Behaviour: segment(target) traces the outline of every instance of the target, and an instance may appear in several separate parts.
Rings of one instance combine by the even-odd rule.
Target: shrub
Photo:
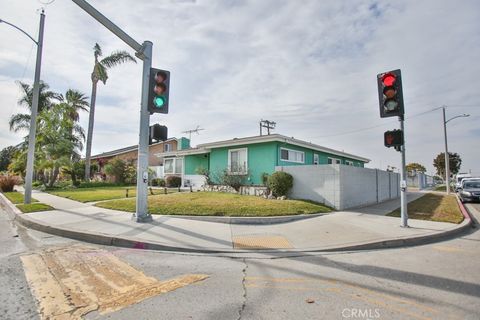
[[[161,178],[155,178],[153,179],[152,180],[152,186],[154,186],[165,187],[166,183],[165,185],[165,180]]]
[[[12,192],[15,185],[17,185],[21,184],[21,180],[20,177],[7,174],[5,175],[0,175],[0,191],[5,192]]]
[[[137,169],[135,166],[131,165],[127,165],[125,169],[124,176],[124,182],[128,184],[136,184],[137,182]]]
[[[91,181],[93,182],[83,182],[77,187],[80,188],[89,188],[106,187],[110,187],[123,186],[126,184],[120,183],[113,183],[100,181],[96,182]]]
[[[274,173],[268,178],[268,186],[269,188],[272,192],[274,196],[278,197],[282,196],[286,196],[289,191],[293,186],[293,176],[285,172],[279,171]]]
[[[169,187],[180,187],[181,185],[181,177],[179,176],[168,176],[166,179],[166,186]]]
[[[114,181],[117,183],[123,183],[125,178],[126,164],[123,160],[115,158],[114,158],[106,164],[104,169],[106,174],[110,176],[114,177]]]
[[[242,185],[245,185],[245,182],[249,174],[248,172],[247,172],[243,174],[234,174],[230,173],[226,168],[222,173],[220,177],[220,183],[231,187],[236,191],[239,192]]]

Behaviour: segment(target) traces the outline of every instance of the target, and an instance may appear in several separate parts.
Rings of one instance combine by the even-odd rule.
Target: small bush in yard
[[[180,187],[181,185],[181,177],[179,176],[168,176],[166,179],[166,186],[169,187],[173,188]]]
[[[272,175],[268,177],[268,187],[272,192],[274,196],[278,197],[282,196],[286,196],[289,191],[293,186],[293,176],[285,172],[278,171],[278,172],[273,173]]]
[[[0,191],[5,192],[12,192],[15,185],[17,185],[21,184],[21,180],[20,177],[7,174],[5,175],[0,175]]]

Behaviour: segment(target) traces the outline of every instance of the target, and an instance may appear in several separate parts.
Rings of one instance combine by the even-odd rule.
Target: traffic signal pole
[[[401,147],[401,181],[400,185],[401,189],[401,227],[408,227],[408,223],[407,200],[407,192],[406,171],[406,167],[405,144],[405,133],[404,136],[404,141]],[[404,115],[399,116],[400,126],[402,132],[404,133]]]
[[[92,6],[84,0],[71,0],[128,45],[136,51],[135,55],[143,61],[142,86],[140,118],[139,141],[138,150],[137,173],[137,186],[136,211],[132,218],[138,222],[145,222],[152,221],[152,217],[148,212],[147,204],[148,172],[148,141],[149,123],[148,100],[148,92],[150,72],[152,61],[152,49],[153,45],[151,41],[146,41],[141,45]]]
[[[403,90],[402,86],[401,69],[389,71],[377,74],[377,80],[379,101],[380,113],[381,118],[396,116],[398,116],[400,124],[400,131],[397,130],[384,132],[384,143],[386,147],[394,146],[396,150],[401,152],[401,177],[400,186],[401,192],[400,196],[401,204],[401,227],[408,227],[407,196],[406,166],[405,153],[404,109]]]
[[[152,217],[148,210],[148,166],[149,124],[150,114],[148,110],[148,93],[150,75],[152,48],[153,44],[149,41],[145,41],[143,54],[147,57],[143,61],[142,86],[142,91],[140,117],[140,126],[138,150],[137,175],[137,186],[136,209],[136,213],[133,214],[132,218],[138,222],[148,222],[152,221]]]

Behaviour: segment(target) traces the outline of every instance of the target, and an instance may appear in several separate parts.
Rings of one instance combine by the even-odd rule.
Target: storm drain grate
[[[234,249],[282,249],[293,248],[289,242],[285,237],[279,236],[268,236],[251,235],[247,236],[237,236],[232,238],[233,244]]]

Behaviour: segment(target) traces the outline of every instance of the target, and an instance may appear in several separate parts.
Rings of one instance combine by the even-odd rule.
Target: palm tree
[[[54,103],[53,99],[54,100],[61,100],[62,96],[59,94],[48,90],[49,88],[48,84],[40,80],[39,89],[39,96],[38,113],[42,112],[44,109],[48,109],[52,107]],[[21,130],[28,130],[30,127],[30,114],[14,114],[9,121],[10,131],[17,132]],[[33,96],[33,88],[29,85],[19,81],[17,81],[23,92],[23,95],[18,102],[19,105],[24,106],[31,110],[32,106]]]
[[[90,176],[90,161],[93,131],[96,95],[98,82],[101,81],[105,85],[108,78],[107,70],[122,63],[131,61],[136,63],[136,60],[130,54],[125,51],[116,51],[101,60],[98,58],[102,56],[101,47],[96,43],[94,47],[94,54],[95,62],[92,74],[91,73],[92,86],[91,101],[90,106],[89,123],[87,135],[85,167],[85,180],[89,182]]]
[[[72,121],[77,122],[79,121],[79,110],[88,111],[89,105],[87,98],[84,94],[77,90],[70,89],[65,93],[65,98],[61,96],[62,103],[67,110],[68,111],[68,115]]]

